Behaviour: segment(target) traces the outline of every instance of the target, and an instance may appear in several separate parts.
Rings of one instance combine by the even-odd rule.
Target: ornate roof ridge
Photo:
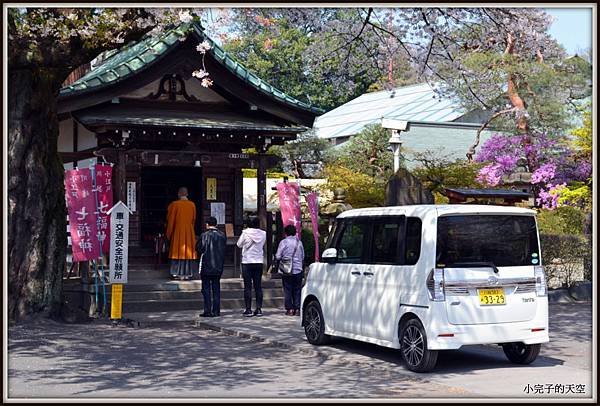
[[[287,104],[310,112],[316,115],[323,114],[324,110],[298,100],[260,78],[235,59],[207,35],[199,23],[183,23],[157,36],[147,34],[138,41],[127,44],[113,52],[103,61],[76,81],[60,90],[59,96],[64,97],[97,90],[125,79],[137,73],[162,58],[167,51],[176,45],[180,41],[184,41],[190,33],[195,33],[201,41],[206,40],[211,44],[211,49],[207,51],[223,66],[238,77],[262,93]]]

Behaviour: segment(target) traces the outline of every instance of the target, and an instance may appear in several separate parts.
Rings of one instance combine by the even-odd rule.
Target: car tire
[[[514,342],[512,343],[507,343],[502,345],[503,350],[507,358],[512,362],[518,364],[530,364],[536,359],[539,354],[541,348],[541,344],[532,344],[528,345],[520,342]]]
[[[407,368],[412,371],[421,373],[431,371],[436,365],[438,355],[438,351],[430,350],[427,349],[427,339],[425,331],[421,323],[418,319],[410,319],[401,326],[399,337],[401,354]]]
[[[325,325],[322,311],[319,302],[313,299],[306,307],[304,311],[304,326],[305,334],[309,343],[315,345],[321,345],[328,344],[332,337],[324,333],[325,329]]]

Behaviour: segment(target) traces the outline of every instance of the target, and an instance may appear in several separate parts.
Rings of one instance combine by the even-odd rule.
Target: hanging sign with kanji
[[[215,178],[207,178],[206,181],[206,200],[216,200],[217,198],[217,179]]]
[[[128,259],[128,244],[129,222],[129,216],[131,212],[127,206],[120,200],[108,212],[110,219],[110,238],[109,283],[127,283]]]
[[[109,165],[95,164],[96,186],[98,205],[97,216],[98,214],[98,238],[102,246],[102,253],[108,254],[109,250],[109,241],[107,237],[110,229],[110,218],[107,212],[112,207],[113,203],[112,178],[112,167]]]
[[[73,261],[78,262],[96,259],[101,255],[98,239],[98,235],[96,211],[96,204],[94,195],[91,170],[87,168],[71,169],[65,171],[65,181],[66,200],[69,218],[69,223],[72,245]]]
[[[136,212],[136,182],[127,182],[127,207],[128,205],[130,211],[132,212]]]

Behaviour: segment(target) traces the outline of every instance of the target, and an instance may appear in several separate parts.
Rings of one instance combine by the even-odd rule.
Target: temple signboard
[[[128,271],[128,257],[129,235],[129,216],[131,212],[127,206],[123,202],[119,201],[109,210],[111,228],[110,235],[110,249],[109,272],[109,283],[127,283]]]

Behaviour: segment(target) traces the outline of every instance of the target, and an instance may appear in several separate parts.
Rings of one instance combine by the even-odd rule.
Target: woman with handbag
[[[297,231],[295,225],[287,225],[284,229],[286,236],[279,244],[277,251],[275,255],[275,259],[278,264],[278,272],[282,274],[282,281],[284,293],[284,302],[287,316],[300,316],[300,304],[302,284],[303,270],[304,250],[301,240],[296,237]]]

